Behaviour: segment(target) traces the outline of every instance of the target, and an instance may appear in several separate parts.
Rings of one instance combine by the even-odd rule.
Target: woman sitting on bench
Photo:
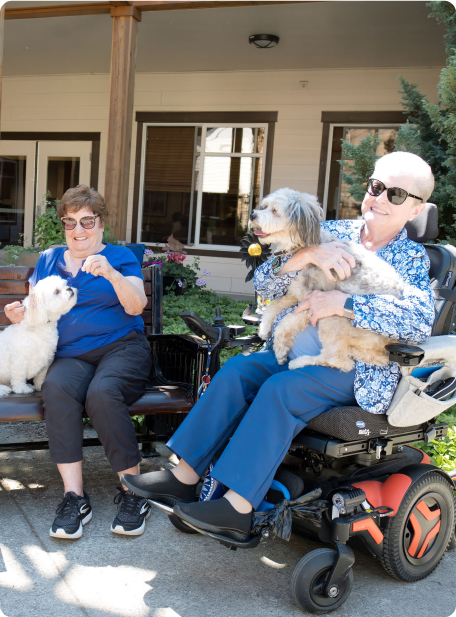
[[[51,460],[56,463],[64,483],[64,498],[56,510],[57,515],[50,529],[50,536],[73,539],[82,536],[82,526],[91,520],[92,512],[89,497],[83,489],[82,471],[83,413],[85,409],[105,450],[109,463],[118,474],[139,474],[140,455],[134,428],[127,408],[142,395],[149,377],[151,365],[150,347],[145,336],[141,314],[147,302],[140,263],[128,248],[103,243],[103,231],[108,212],[102,196],[95,190],[80,184],[65,193],[56,210],[65,230],[67,247],[49,249],[41,255],[30,281],[31,286],[47,276],[58,275],[68,280],[68,284],[78,289],[77,305],[58,322],[59,338],[56,357],[47,374],[42,391]],[[111,529],[115,534],[142,535],[150,507],[147,501],[121,486],[114,500],[119,506]],[[5,307],[5,314],[14,324],[22,320],[24,311],[17,302]]]
[[[216,375],[208,389],[167,444],[181,458],[175,469],[134,476],[124,476],[121,481],[139,495],[173,506],[175,514],[195,527],[241,541],[249,539],[253,509],[257,508],[271,485],[275,472],[286,454],[293,439],[311,419],[333,407],[359,405],[371,413],[386,413],[400,375],[397,363],[382,367],[357,362],[356,368],[347,374],[326,366],[311,366],[290,370],[287,364],[279,365],[272,349],[247,356],[238,355],[228,361]],[[404,279],[405,287],[402,299],[378,295],[352,297],[339,291],[315,291],[295,309],[310,311],[312,324],[297,336],[294,349],[317,356],[321,347],[316,326],[320,318],[349,312],[354,326],[385,334],[407,342],[419,343],[430,337],[434,316],[434,301],[428,273],[429,261],[424,247],[409,240],[404,225],[422,211],[433,190],[434,180],[430,167],[416,155],[396,152],[378,160],[362,205],[363,220],[327,221],[321,225],[337,237],[359,243],[392,265]],[[355,264],[352,256],[344,250],[344,244],[333,242],[305,248],[282,258],[283,267],[272,270],[272,259],[258,268],[255,274],[255,287],[258,293],[274,300],[283,296],[294,277],[308,264],[314,264],[330,276],[333,269],[341,279],[348,277]],[[226,445],[210,475],[230,489],[222,499],[195,502],[197,483],[213,458]],[[283,311],[276,320],[283,319]]]

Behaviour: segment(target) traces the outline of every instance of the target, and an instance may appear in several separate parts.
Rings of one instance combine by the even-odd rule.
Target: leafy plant
[[[438,421],[445,422],[449,425],[448,433],[443,441],[434,440],[427,444],[423,442],[414,445],[424,451],[431,459],[431,463],[446,471],[452,470],[456,468],[456,406],[454,406],[438,417]]]
[[[66,244],[65,234],[60,221],[57,216],[56,208],[59,202],[58,200],[51,201],[49,198],[51,195],[50,191],[47,191],[43,198],[40,210],[40,215],[36,220],[34,229],[35,233],[35,241],[42,251],[46,250],[51,246],[55,244]]]
[[[183,263],[188,256],[182,251],[170,250],[168,249],[163,252],[146,249],[145,252],[146,260],[143,265],[149,267],[154,264],[161,264],[163,267],[163,276],[173,276],[173,282],[165,288],[169,294],[174,295],[176,289],[180,286],[189,290],[196,289],[204,289],[206,285],[206,279],[201,277],[200,257],[195,257],[192,264],[185,265]],[[204,269],[204,275],[208,277],[211,273]]]
[[[2,265],[9,266],[18,264],[20,257],[23,253],[36,253],[40,252],[40,249],[32,246],[11,245],[7,245],[1,249],[5,252],[5,256]],[[22,243],[22,233],[20,236],[20,240]]]

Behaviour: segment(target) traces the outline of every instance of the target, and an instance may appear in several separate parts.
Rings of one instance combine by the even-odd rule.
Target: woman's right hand
[[[340,280],[344,280],[350,276],[351,270],[356,264],[354,257],[346,249],[346,245],[336,241],[328,243],[324,243],[317,246],[312,246],[306,247],[298,251],[285,265],[278,275],[301,270],[309,264],[313,264],[322,270],[327,278],[332,281],[336,280],[331,270],[336,272]]]
[[[19,301],[17,301],[12,303],[5,306],[4,311],[7,318],[14,324],[20,323],[24,319],[25,309]]]

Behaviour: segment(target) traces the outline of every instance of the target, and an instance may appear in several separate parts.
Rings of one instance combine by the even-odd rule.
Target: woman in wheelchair
[[[249,539],[253,512],[259,505],[271,485],[275,472],[286,454],[293,439],[311,419],[334,407],[357,405],[374,414],[385,414],[400,377],[399,366],[394,363],[381,367],[357,362],[355,369],[348,373],[324,366],[311,366],[290,370],[287,364],[279,365],[271,349],[248,355],[238,355],[228,361],[214,377],[211,385],[167,444],[181,459],[173,470],[152,472],[139,476],[125,475],[122,482],[140,496],[173,506],[176,515],[194,527],[236,540]],[[400,152],[387,155],[378,160],[362,205],[363,220],[325,221],[321,226],[337,237],[360,243],[393,266],[404,280],[405,286],[402,300],[388,295],[350,296],[339,291],[313,292],[307,301],[280,313],[275,325],[291,310],[311,312],[311,325],[297,336],[289,357],[319,354],[318,320],[328,316],[350,314],[354,327],[367,329],[407,343],[421,343],[430,336],[434,317],[434,298],[428,274],[429,260],[423,246],[409,240],[404,225],[422,211],[433,190],[434,180],[430,166],[416,155]],[[267,298],[276,299],[284,295],[293,278],[308,264],[315,264],[331,279],[333,269],[341,279],[348,277],[355,264],[352,256],[344,250],[344,245],[336,241],[302,249],[292,255],[281,256],[281,268],[273,267],[271,259],[256,270],[254,282],[256,291]],[[222,451],[210,475],[230,489],[220,500],[195,502],[197,484],[211,462]]]

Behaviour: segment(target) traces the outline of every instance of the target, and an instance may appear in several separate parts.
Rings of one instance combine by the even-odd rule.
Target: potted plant
[[[154,264],[158,264],[163,266],[163,282],[164,294],[181,295],[192,289],[198,288],[202,289],[206,287],[206,280],[200,276],[200,257],[195,257],[192,264],[184,265],[187,256],[183,251],[177,250],[170,250],[168,246],[164,252],[155,252],[150,249],[145,249],[145,258],[144,267],[149,267]],[[204,269],[204,275],[209,276],[210,272]]]

